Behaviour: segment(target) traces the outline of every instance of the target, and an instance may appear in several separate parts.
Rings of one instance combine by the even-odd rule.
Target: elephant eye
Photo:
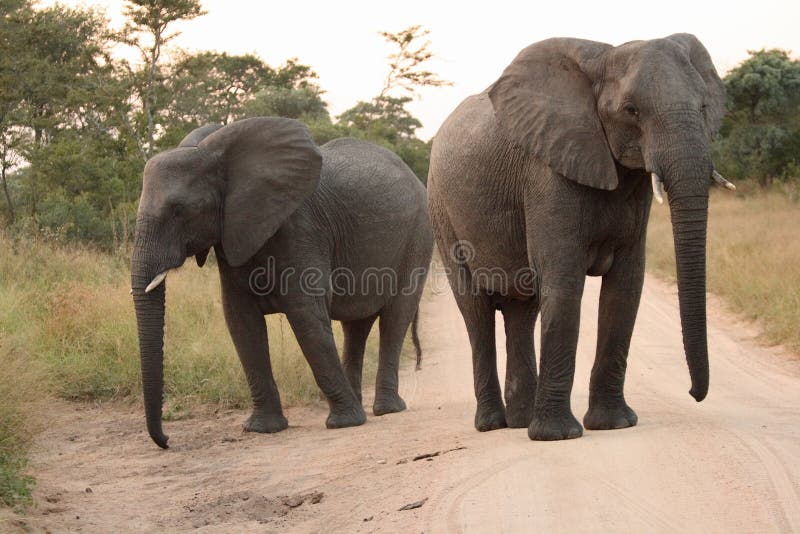
[[[173,217],[179,217],[183,216],[184,212],[185,212],[184,207],[178,204],[177,204],[172,207],[172,213]]]
[[[623,105],[623,110],[630,115],[638,118],[639,114],[639,110],[634,105],[630,103],[627,103]]]

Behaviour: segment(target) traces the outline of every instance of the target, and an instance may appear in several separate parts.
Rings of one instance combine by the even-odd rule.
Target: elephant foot
[[[635,412],[626,404],[624,400],[619,400],[612,404],[590,403],[590,407],[583,419],[584,427],[590,430],[605,430],[626,428],[634,426],[638,423],[638,418]]]
[[[583,430],[580,424],[567,408],[566,412],[549,413],[544,415],[537,415],[535,414],[528,428],[529,439],[539,441],[552,441],[578,438],[582,436]]]
[[[404,401],[397,392],[396,392],[382,394],[377,392],[373,407],[373,414],[377,416],[404,411],[407,407]]]
[[[481,432],[489,431],[507,427],[505,409],[501,401],[487,403],[478,403],[474,423],[476,429]]]
[[[343,428],[356,426],[360,426],[366,422],[366,415],[360,403],[355,405],[343,407],[333,407],[326,421],[326,427],[330,429]]]
[[[254,412],[244,423],[244,430],[248,432],[269,433],[275,433],[283,430],[288,427],[288,420],[281,414],[262,414]]]
[[[505,419],[509,428],[527,428],[530,424],[533,418],[533,414],[534,404],[533,399],[527,402],[523,401],[518,402],[513,399],[509,399],[506,404],[505,415]]]

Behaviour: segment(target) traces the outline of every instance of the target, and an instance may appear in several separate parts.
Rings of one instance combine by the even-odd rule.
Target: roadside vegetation
[[[26,451],[38,425],[47,424],[48,412],[43,406],[49,397],[76,401],[141,403],[141,385],[135,315],[130,294],[129,258],[123,253],[112,255],[76,245],[69,246],[40,239],[13,239],[0,232],[0,294],[0,411],[0,503],[26,502],[32,480],[24,474]],[[222,408],[243,408],[251,406],[249,390],[224,321],[217,268],[212,256],[202,270],[191,262],[169,275],[165,335],[165,395],[164,416],[166,420],[190,417],[199,404]],[[285,317],[276,314],[267,318],[271,363],[284,406],[303,404],[323,399]],[[367,345],[364,367],[364,386],[373,383],[377,367],[378,333],[375,326]],[[413,361],[413,348],[408,341],[403,351],[403,360]],[[339,348],[343,340],[340,325],[334,322],[334,332]]]

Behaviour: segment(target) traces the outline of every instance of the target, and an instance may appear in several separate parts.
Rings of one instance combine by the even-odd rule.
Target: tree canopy
[[[431,144],[416,137],[422,123],[407,109],[421,88],[449,85],[427,67],[433,55],[427,31],[419,26],[379,34],[391,48],[383,84],[374,88],[374,97],[362,100],[336,117],[330,115],[321,84],[313,68],[292,57],[281,65],[270,65],[257,55],[207,51],[188,51],[174,48],[175,22],[192,20],[205,14],[198,0],[125,0],[126,23],[121,31],[110,32],[107,17],[92,9],[54,5],[40,8],[33,0],[5,0],[0,6],[0,217],[11,229],[38,229],[52,235],[94,243],[109,248],[130,239],[145,161],[158,151],[173,147],[192,129],[207,123],[227,123],[250,116],[285,116],[306,122],[317,144],[339,137],[351,136],[385,146],[399,155],[424,183],[427,175]],[[730,109],[713,147],[716,166],[724,173],[740,179],[751,178],[766,186],[776,180],[796,179],[800,173],[800,63],[783,50],[757,50],[725,77]],[[122,45],[138,50],[138,61],[123,60],[112,52]]]
[[[403,157],[422,180],[426,176],[429,146],[414,135],[421,124],[405,107],[411,97],[388,95],[395,88],[412,93],[415,87],[446,84],[419,66],[432,57],[424,38],[428,33],[416,26],[395,34],[381,34],[398,49],[391,57],[387,83],[373,100],[356,104],[336,121],[331,118],[315,71],[295,57],[273,67],[256,55],[208,51],[190,52],[173,47],[176,22],[192,20],[205,14],[198,0],[125,0],[126,23],[120,32],[110,32],[107,18],[96,10],[55,5],[39,9],[33,0],[9,0],[0,4],[0,177],[3,217],[12,228],[45,230],[51,235],[112,247],[131,238],[144,162],[158,151],[175,146],[190,130],[207,123],[227,123],[250,116],[285,116],[305,121],[319,144],[340,136],[353,136],[387,146]],[[111,52],[121,45],[137,50],[139,61],[126,61]]]
[[[800,174],[800,61],[791,59],[788,53],[782,50],[749,51],[750,57],[728,73],[724,80],[728,96],[729,111],[714,147],[716,164],[723,172],[740,179],[753,178],[765,187],[776,180],[797,179]]]

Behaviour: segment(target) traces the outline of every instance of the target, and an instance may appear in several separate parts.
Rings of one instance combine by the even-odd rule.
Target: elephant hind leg
[[[527,428],[532,420],[536,394],[537,376],[534,343],[534,327],[536,315],[538,311],[538,302],[534,299],[524,301],[510,300],[501,306],[505,324],[507,360],[504,397],[506,404],[506,420],[510,428]]]
[[[429,207],[437,244],[454,296],[465,323],[471,345],[473,369],[474,386],[477,404],[474,426],[479,431],[488,431],[506,427],[506,415],[497,372],[495,326],[495,307],[486,293],[473,291],[471,275],[458,246],[459,240],[448,220],[443,208],[431,199]]]
[[[366,423],[366,415],[345,374],[338,355],[329,317],[325,308],[325,301],[320,298],[287,311],[287,317],[303,353],[311,368],[316,382],[328,400],[330,412],[325,424],[329,428],[341,428],[360,425]],[[319,314],[318,310],[324,310],[325,314]]]
[[[495,309],[486,295],[467,295],[456,296],[463,316],[470,340],[472,355],[474,384],[477,406],[474,425],[481,432],[507,427],[506,414],[501,392],[497,370],[495,327]]]
[[[362,400],[362,377],[363,361],[366,343],[370,332],[377,316],[372,316],[364,319],[349,321],[343,321],[342,326],[344,337],[343,366],[346,375],[354,392],[360,401]]]
[[[379,363],[376,380],[373,410],[374,415],[378,416],[402,411],[406,409],[406,404],[399,394],[399,362],[406,334],[416,312],[418,299],[413,296],[397,296],[391,304],[381,311],[379,323],[380,335]]]

